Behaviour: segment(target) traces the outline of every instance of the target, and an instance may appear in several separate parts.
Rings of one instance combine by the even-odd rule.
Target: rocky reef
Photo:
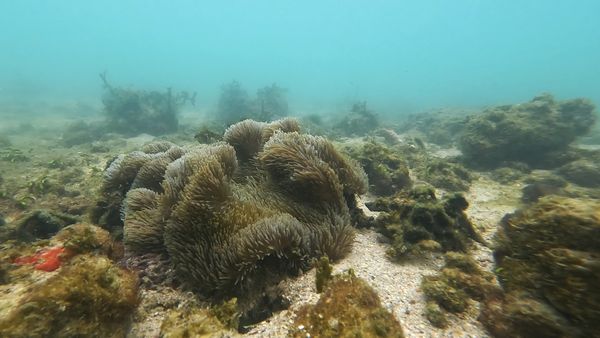
[[[549,93],[534,98],[529,102],[521,104],[500,106],[487,109],[483,113],[470,117],[458,144],[468,162],[475,165],[486,167],[496,167],[504,161],[520,161],[535,167],[555,167],[574,159],[566,156],[568,147],[577,137],[585,134],[590,130],[596,119],[595,106],[589,101],[585,99],[577,99],[562,101],[556,101]]]
[[[600,235],[600,204],[597,200],[575,199],[553,196],[542,198],[536,203],[504,218],[501,230],[497,233],[497,247],[494,253],[496,261],[496,272],[505,293],[502,297],[491,298],[487,302],[480,318],[495,336],[529,337],[536,335],[548,337],[592,337],[600,331],[598,320],[600,313],[600,291],[598,287],[600,272]]]
[[[471,240],[484,242],[464,212],[468,208],[468,203],[462,195],[457,193],[449,195],[440,200],[436,197],[434,189],[429,186],[417,186],[411,190],[401,192],[391,197],[378,199],[368,205],[371,210],[383,212],[376,219],[376,229],[392,241],[388,254],[393,258],[398,259],[408,254],[416,254],[420,252],[437,251],[466,251]]]

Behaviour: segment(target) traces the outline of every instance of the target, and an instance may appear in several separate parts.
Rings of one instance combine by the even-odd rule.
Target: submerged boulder
[[[470,118],[460,139],[459,145],[468,162],[477,165],[488,167],[496,167],[504,161],[519,161],[524,162],[534,167],[555,167],[574,158],[565,158],[565,151],[576,138],[585,134],[590,130],[596,120],[595,107],[588,99],[576,99],[564,101],[556,101],[550,94],[544,94],[527,103],[494,107],[486,110],[482,113]]]
[[[359,162],[364,169],[368,177],[370,186],[370,191],[375,194],[381,196],[387,196],[392,195],[401,190],[409,188],[413,185],[409,175],[409,170],[406,161],[398,151],[381,143],[370,140],[359,147],[353,148],[349,148],[348,153]]]
[[[600,275],[600,204],[597,200],[575,199],[553,196],[541,198],[537,203],[504,218],[501,231],[497,234],[497,247],[494,253],[497,267],[496,272],[506,295],[500,297],[489,299],[482,313],[481,319],[495,336],[502,337],[509,333],[515,337],[529,337],[535,335],[551,337],[590,337],[600,332],[600,290],[597,285]]]
[[[319,301],[314,305],[307,305],[300,309],[295,320],[294,327],[289,334],[290,337],[391,337],[400,338],[404,337],[403,329],[393,314],[387,311],[382,305],[378,295],[365,281],[357,277],[351,272],[334,276],[328,283],[320,297]]]
[[[377,230],[383,234],[391,240],[391,247],[388,253],[393,258],[398,259],[410,253],[415,254],[426,251],[466,251],[471,240],[482,242],[484,241],[474,228],[464,211],[469,207],[465,197],[458,193],[451,194],[440,200],[436,197],[434,188],[427,186],[416,186],[413,190],[401,192],[391,197],[378,199],[372,203],[367,204],[369,209],[382,212],[375,221]]]

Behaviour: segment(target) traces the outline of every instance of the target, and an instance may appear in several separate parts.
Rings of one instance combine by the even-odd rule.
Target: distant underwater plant
[[[131,254],[162,252],[169,256],[181,280],[192,289],[208,296],[221,296],[241,293],[286,273],[294,274],[309,267],[311,257],[327,256],[336,260],[347,253],[353,240],[350,207],[356,195],[367,192],[366,175],[357,164],[341,155],[325,138],[298,133],[299,127],[295,120],[287,119],[268,123],[246,120],[232,126],[225,131],[224,142],[183,148],[166,143],[148,145],[143,151],[120,156],[107,168],[104,192],[125,196],[122,206],[125,247]]]
[[[361,136],[376,129],[379,125],[379,120],[376,114],[367,108],[367,104],[366,100],[361,102],[355,102],[352,106],[349,113],[345,114],[344,118],[335,125],[334,129],[341,134],[347,136]]]
[[[107,126],[110,130],[127,135],[135,135],[141,133],[146,133],[154,135],[159,135],[176,131],[178,128],[178,120],[177,115],[181,106],[187,102],[194,104],[195,100],[195,93],[191,94],[185,91],[174,94],[170,87],[164,92],[135,90],[116,87],[112,86],[108,81],[104,72],[100,75],[104,85],[105,93],[102,99],[104,106],[104,110],[107,120]]]
[[[255,98],[250,98],[246,91],[238,81],[233,81],[222,86],[217,111],[217,119],[226,124],[232,124],[247,119],[253,119],[258,121],[269,122],[287,116],[289,110],[286,95],[286,90],[276,84],[263,87],[257,90]]]

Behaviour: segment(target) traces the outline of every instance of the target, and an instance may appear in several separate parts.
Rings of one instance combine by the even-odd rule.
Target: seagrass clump
[[[298,122],[288,119],[269,123],[261,123],[249,120],[239,122],[226,130],[223,142],[181,149],[180,156],[169,157],[175,146],[159,148],[155,154],[163,154],[144,162],[133,179],[120,180],[130,182],[122,208],[125,247],[130,254],[161,253],[168,255],[180,280],[191,289],[205,295],[218,297],[242,294],[250,288],[275,280],[286,274],[295,274],[309,267],[311,258],[325,256],[335,260],[349,252],[354,236],[349,205],[353,207],[355,195],[365,193],[367,188],[366,175],[357,164],[339,154],[325,138],[299,134]],[[126,176],[114,173],[113,177]],[[162,177],[158,185],[155,179]]]

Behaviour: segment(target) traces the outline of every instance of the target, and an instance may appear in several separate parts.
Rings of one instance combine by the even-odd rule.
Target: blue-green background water
[[[221,84],[237,78],[251,94],[259,87],[275,82],[289,89],[292,111],[339,105],[357,99],[365,100],[382,113],[394,114],[444,106],[476,106],[524,101],[541,92],[551,92],[560,98],[584,96],[600,103],[600,0],[559,0],[355,1],[137,1],[115,0],[91,1],[63,1],[1,0],[0,8],[0,99],[21,100],[51,98],[100,101],[101,83],[97,74],[106,70],[114,84],[153,89],[174,88],[198,92],[198,106],[215,106]]]

